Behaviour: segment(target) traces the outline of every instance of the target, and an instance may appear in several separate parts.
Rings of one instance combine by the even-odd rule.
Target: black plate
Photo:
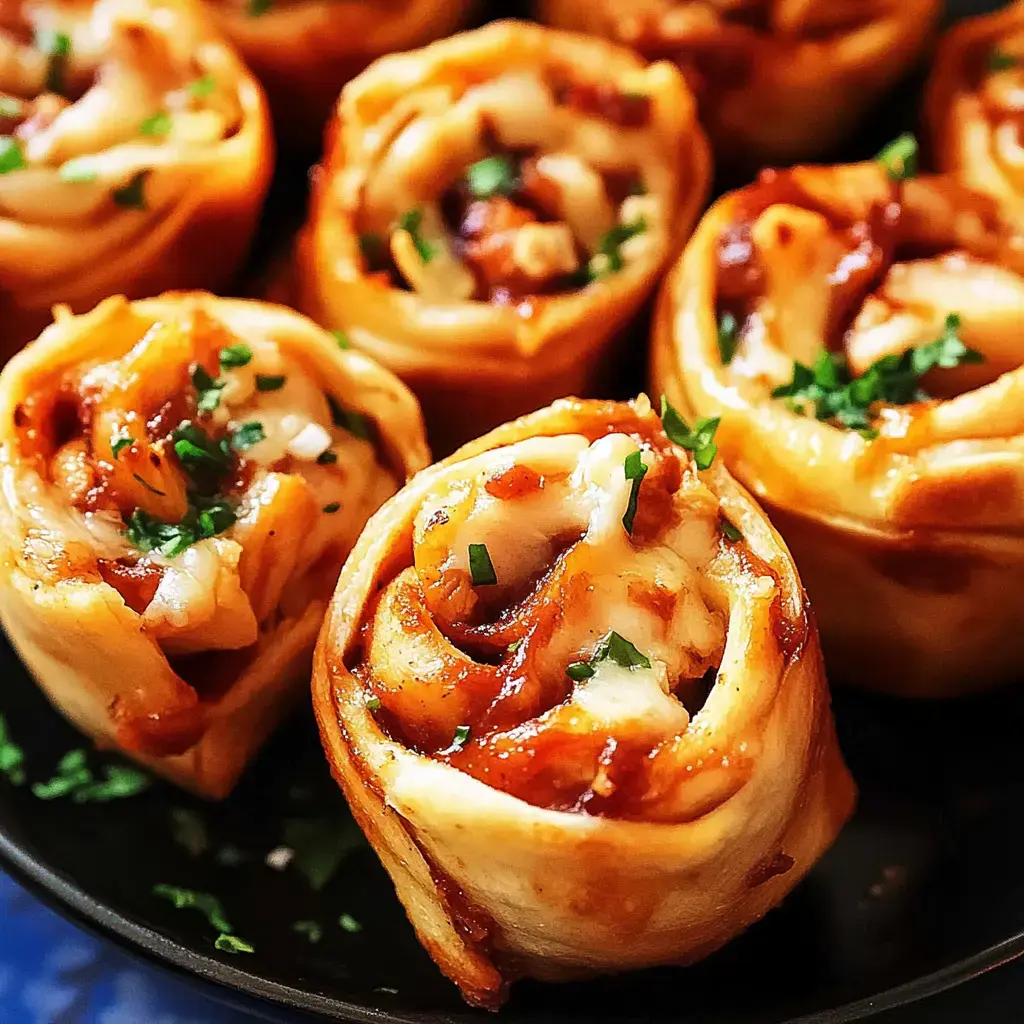
[[[841,690],[835,700],[840,741],[862,792],[858,811],[833,848],[784,905],[720,953],[692,968],[653,970],[581,984],[554,986],[522,981],[498,1020],[510,1022],[686,1021],[690,1024],[841,1024],[931,994],[1024,952],[1024,883],[1017,840],[1024,789],[1019,753],[1024,726],[1024,692],[1011,692],[942,705],[910,704]],[[43,802],[0,779],[0,858],[16,875],[73,917],[141,953],[224,987],[210,990],[223,999],[240,992],[341,1020],[440,1022],[480,1020],[483,1016],[467,1009],[419,947],[383,870],[351,820],[323,759],[308,710],[276,736],[227,803],[209,807],[159,783],[143,796],[101,805]],[[83,741],[43,700],[5,640],[0,640],[0,708],[26,754],[30,781],[46,780],[60,756]],[[320,892],[294,864],[280,871],[264,864],[268,852],[294,838],[296,828],[333,836],[341,866]],[[238,933],[254,945],[256,953],[233,955],[214,951],[215,933],[194,910],[177,910],[151,893],[158,882],[218,895]],[[306,164],[288,160],[276,182],[260,252],[273,252],[286,227],[300,217]],[[913,121],[918,97],[909,87],[883,105],[850,156],[867,156]],[[200,854],[175,839],[183,810],[204,819],[210,845]],[[315,945],[292,929],[302,919],[320,922],[324,939]],[[337,922],[343,912],[361,924],[360,932],[345,931]],[[245,858],[239,864],[223,865],[225,849]]]

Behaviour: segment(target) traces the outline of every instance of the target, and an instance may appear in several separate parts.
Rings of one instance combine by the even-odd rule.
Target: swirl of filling
[[[964,20],[947,33],[940,46],[926,94],[925,117],[939,169],[957,174],[967,185],[997,199],[1020,224],[1024,224],[1024,2],[1018,0],[997,13]]]
[[[667,406],[662,424],[643,397],[630,405],[570,400],[498,429],[418,477],[375,516],[342,575],[315,667],[315,702],[328,755],[429,950],[472,1001],[493,1002],[493,964],[504,981],[522,971],[553,977],[569,965],[611,969],[691,958],[715,948],[782,897],[833,837],[850,806],[853,793],[835,747],[815,633],[793,565],[761,512],[716,463],[712,423],[686,424]],[[410,836],[441,885],[439,910],[467,931],[475,958],[446,944],[419,891],[403,884]],[[610,891],[643,904],[632,924],[611,923],[612,908],[593,909]],[[747,833],[753,806],[764,816],[764,833]],[[501,851],[501,868],[489,872],[485,847]],[[378,815],[396,816],[382,832]],[[702,873],[707,892],[692,891]],[[673,846],[686,833],[694,846]]]
[[[947,691],[1001,678],[1019,664],[1016,618],[1010,607],[987,619],[983,637],[974,632],[978,608],[999,603],[997,595],[1024,573],[1019,534],[1024,517],[1024,349],[1024,240],[995,204],[949,178],[909,178],[913,141],[903,137],[868,164],[764,173],[757,184],[728,195],[712,207],[666,286],[655,337],[654,376],[690,415],[722,415],[721,445],[738,477],[765,502],[795,552],[838,669],[867,683],[919,692]],[[994,635],[1007,638],[1007,649],[989,650]]]
[[[913,64],[929,37],[941,8],[935,0],[538,0],[541,19],[559,27],[593,33],[633,47],[649,59],[669,59],[679,64],[696,95],[717,156],[729,164],[753,167],[810,158],[830,151],[854,129],[859,118]]]
[[[468,18],[474,0],[333,0],[206,0],[206,6],[213,20],[264,85],[274,116],[278,138],[294,144],[319,145],[324,125],[343,85],[382,55],[411,49],[455,32]]]
[[[113,298],[83,317],[64,316],[0,375],[0,462],[4,625],[46,691],[85,732],[104,737],[193,788],[223,796],[296,690],[339,568],[369,515],[427,458],[414,401],[396,381],[360,355],[339,351],[335,341],[304,319],[279,307],[180,294],[138,303]]]
[[[615,331],[631,318],[667,259],[681,246],[705,194],[709,172],[706,146],[684,83],[670,64],[646,65],[624,49],[523,23],[504,22],[380,62],[345,88],[299,256],[299,287],[303,309],[393,367],[425,401],[428,423],[464,437],[567,392],[583,392],[591,385]]]
[[[83,312],[112,293],[153,294],[167,287],[219,287],[227,283],[245,254],[273,165],[270,138],[261,90],[234,55],[216,37],[194,7],[179,0],[47,0],[6,2],[0,15],[0,342],[9,352],[38,333],[49,322],[51,305],[64,302]]]

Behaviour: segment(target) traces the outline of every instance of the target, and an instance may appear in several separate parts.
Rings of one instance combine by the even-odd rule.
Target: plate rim
[[[253,998],[274,1007],[324,1015],[329,1019],[374,1024],[460,1024],[466,1018],[443,1011],[409,1012],[371,1008],[276,981],[231,965],[193,949],[142,924],[95,897],[69,877],[53,869],[10,836],[0,816],[0,863],[16,880],[62,916],[128,953],[187,981],[196,982],[212,998],[231,1004],[231,995]],[[959,960],[906,982],[832,1008],[777,1022],[781,1024],[847,1024],[932,997],[1024,956],[1024,929]]]

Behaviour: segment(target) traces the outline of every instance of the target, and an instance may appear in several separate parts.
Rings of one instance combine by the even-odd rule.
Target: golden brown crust
[[[0,78],[0,91],[33,97],[24,104],[64,108],[51,125],[49,115],[31,116],[13,131],[20,140],[25,166],[2,176],[0,203],[0,355],[8,356],[50,323],[52,305],[65,304],[82,313],[114,293],[139,298],[173,288],[224,288],[245,258],[273,167],[273,143],[262,89],[232,51],[220,41],[200,8],[182,0],[160,2],[160,18],[152,15],[155,3],[100,0],[88,6],[55,2],[26,6],[22,20],[29,26],[45,13],[47,26],[66,28],[70,43],[67,98],[46,91],[33,70],[41,63],[32,47],[20,42]],[[171,118],[144,128],[149,118]]]
[[[787,551],[756,504],[719,464],[686,485],[713,499],[743,535],[739,544],[719,547],[715,571],[733,597],[719,683],[682,733],[668,744],[683,765],[661,795],[678,788],[662,817],[648,818],[646,810],[582,813],[519,799],[455,767],[459,755],[425,755],[399,741],[366,704],[366,624],[374,615],[375,601],[409,565],[417,512],[467,462],[531,438],[563,444],[567,435],[621,438],[620,430],[661,431],[649,406],[569,399],[496,429],[420,475],[381,509],[365,530],[342,574],[315,653],[313,695],[321,735],[333,772],[391,878],[422,943],[470,1003],[493,1007],[503,1001],[507,983],[524,974],[554,980],[661,963],[687,963],[709,954],[779,902],[830,843],[852,809],[854,790],[835,741],[816,629],[806,613],[803,591]],[[761,606],[754,592],[778,597]]]
[[[206,5],[218,29],[229,39],[266,90],[280,140],[291,145],[319,144],[324,126],[344,85],[382,55],[418,47],[454,32],[469,19],[475,0],[454,0],[441,4],[428,0],[340,0],[300,0],[274,4],[258,16],[249,12],[249,4],[235,0],[206,0]]]
[[[588,393],[608,372],[612,346],[649,293],[665,261],[681,248],[706,194],[710,172],[707,147],[684,82],[669,64],[646,65],[625,49],[521,22],[501,22],[439,42],[417,52],[385,58],[346,87],[329,131],[325,160],[315,175],[311,214],[298,244],[296,305],[321,323],[348,332],[352,341],[399,374],[421,399],[435,449],[447,452],[473,434],[567,393]],[[361,233],[379,232],[417,202],[428,209],[472,162],[486,156],[492,131],[511,149],[579,158],[609,176],[620,171],[643,177],[660,221],[646,232],[649,250],[622,270],[585,287],[576,285],[553,294],[537,292],[499,302],[454,297],[461,286],[473,288],[469,261],[441,259],[455,279],[451,297],[431,298],[421,290],[406,290],[367,266],[358,244]],[[623,95],[637,91],[646,122],[636,127],[617,125],[603,117],[567,109],[553,80],[563,79],[568,92]],[[590,238],[584,256],[592,254],[597,241]],[[403,127],[402,147],[391,144]]]
[[[1024,2],[1017,0],[995,13],[963,20],[945,34],[938,49],[925,96],[924,119],[937,169],[957,174],[970,187],[994,197],[1020,223],[1024,223],[1024,118],[1017,97],[1024,81]]]
[[[718,160],[747,169],[808,159],[828,153],[850,133],[875,100],[904,75],[923,50],[935,26],[941,6],[938,0],[816,0],[794,3],[789,0],[754,0],[738,3],[702,3],[674,0],[537,0],[540,19],[559,28],[590,32],[634,47],[649,59],[672,59],[680,65],[695,93]]]
[[[206,797],[222,798],[299,694],[337,570],[365,519],[396,486],[430,460],[415,399],[395,378],[360,354],[340,351],[334,339],[303,317],[282,307],[193,293],[172,293],[135,303],[114,297],[82,317],[63,312],[56,323],[7,365],[0,378],[0,612],[9,637],[51,701],[98,744],[120,748],[164,776]],[[375,443],[331,436],[311,419],[305,435],[318,434],[334,455],[329,464],[293,444],[291,462],[252,445],[236,458],[241,484],[223,483],[235,495],[237,518],[213,536],[166,557],[143,553],[123,530],[132,507],[155,502],[149,511],[163,522],[178,522],[181,512],[153,512],[172,500],[179,456],[159,439],[158,417],[175,426],[183,416],[201,422],[184,393],[190,371],[180,358],[208,361],[201,348],[207,335],[224,344],[249,344],[251,362],[281,359],[283,373],[269,403],[255,396],[235,409],[260,411],[263,448],[295,433],[274,409],[303,413],[304,381],[313,381],[373,427]],[[108,416],[117,416],[123,403],[143,416],[125,420],[130,439],[112,456],[102,448]],[[65,442],[79,393],[91,404],[78,411],[91,435]],[[132,377],[127,361],[153,351],[162,372]],[[343,494],[343,505],[321,508],[325,487]],[[75,488],[76,467],[88,474],[91,489]],[[85,462],[61,460],[62,451],[85,451]],[[226,382],[237,391],[243,378]],[[207,417],[205,430],[220,429]]]
[[[944,176],[889,183],[879,165],[796,169],[725,196],[711,207],[662,290],[655,319],[651,368],[653,384],[691,416],[722,415],[719,441],[727,462],[766,507],[793,550],[816,609],[826,651],[836,672],[858,684],[920,695],[938,695],[979,688],[1009,678],[1017,661],[1017,615],[995,595],[1016,585],[1022,570],[1020,524],[1024,509],[1024,446],[1018,394],[1024,382],[1017,342],[1024,299],[1024,265],[1019,232],[991,203]],[[937,371],[922,383],[941,399],[875,409],[873,441],[839,425],[796,414],[770,391],[790,380],[794,359],[809,365],[824,347],[843,351],[861,373],[875,357],[930,342],[941,334],[946,315],[959,314],[964,344],[983,350],[980,365]],[[724,366],[718,342],[718,316],[730,310],[738,316],[741,340],[731,364]],[[758,282],[751,286],[723,262],[728,239],[747,249]],[[828,277],[855,237],[860,271]]]

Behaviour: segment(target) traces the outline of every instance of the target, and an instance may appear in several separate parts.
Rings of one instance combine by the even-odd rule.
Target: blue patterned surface
[[[54,913],[4,874],[0,872],[0,1024],[235,1024],[270,1019],[226,1007],[187,987],[168,974],[129,958],[112,944],[90,936]]]

